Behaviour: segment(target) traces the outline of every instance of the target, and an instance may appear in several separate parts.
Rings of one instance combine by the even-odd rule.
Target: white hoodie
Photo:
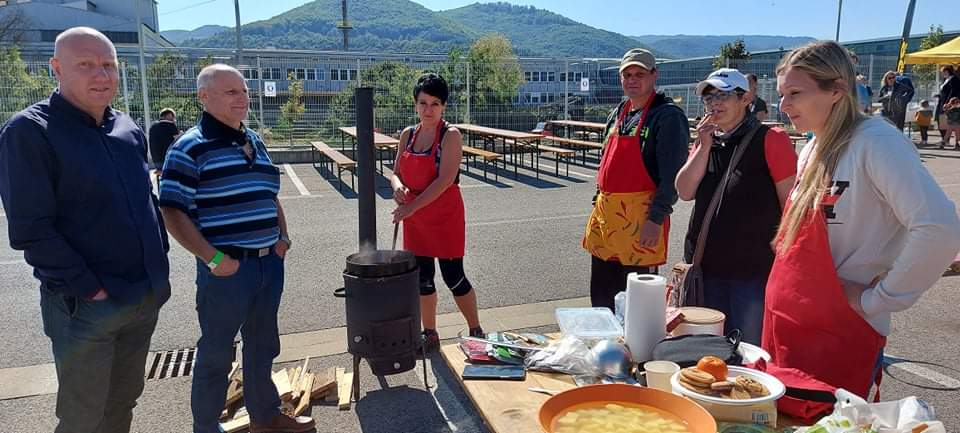
[[[914,145],[889,122],[881,118],[870,118],[859,125],[848,148],[839,160],[833,179],[834,191],[838,192],[846,186],[827,221],[831,253],[840,279],[865,284],[880,276],[879,283],[864,292],[860,300],[867,320],[882,336],[891,333],[891,313],[905,310],[910,307],[936,282],[960,249],[960,224],[954,203],[949,200],[921,162]],[[800,153],[798,167],[802,167],[813,146],[808,144]]]

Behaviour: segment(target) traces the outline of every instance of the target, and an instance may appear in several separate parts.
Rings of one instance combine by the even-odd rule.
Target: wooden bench
[[[575,156],[576,151],[571,149],[555,147],[541,144],[538,147],[539,152],[553,153],[555,155],[556,171],[556,175],[559,176],[559,165],[561,157],[564,160],[566,169],[566,176],[569,177],[569,164],[570,158]]]
[[[468,146],[462,146],[463,158],[464,156],[466,169],[469,173],[470,163],[472,160],[475,164],[478,157],[484,160],[484,164],[483,168],[484,172],[484,179],[487,180],[487,165],[492,163],[494,168],[495,178],[498,182],[498,176],[499,170],[496,161],[502,159],[502,155],[498,153],[493,152]]]
[[[600,143],[566,138],[562,137],[546,136],[543,138],[556,144],[569,147],[582,153],[582,161],[585,166],[586,163],[586,156],[588,151],[595,150],[602,151],[604,145]]]
[[[342,191],[342,187],[344,183],[342,179],[342,170],[348,170],[351,174],[351,189],[355,189],[354,182],[356,162],[345,156],[344,154],[321,141],[311,142],[312,148],[312,154],[314,157],[310,159],[316,162],[316,152],[319,152],[321,157],[321,164],[325,165],[328,160],[330,164],[330,171],[332,174],[334,165],[337,169],[337,177],[340,182],[338,186],[338,191]]]

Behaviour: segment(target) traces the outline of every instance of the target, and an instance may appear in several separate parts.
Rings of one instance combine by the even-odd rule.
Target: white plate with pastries
[[[682,370],[672,375],[670,381],[674,393],[686,396],[700,401],[723,405],[743,406],[775,401],[784,395],[786,389],[783,383],[775,377],[763,372],[756,370],[738,366],[728,366],[728,375],[727,380],[733,382],[737,377],[742,375],[759,383],[765,387],[769,394],[755,398],[741,399],[737,399],[725,398],[713,395],[709,395],[694,391],[680,384],[680,377]]]

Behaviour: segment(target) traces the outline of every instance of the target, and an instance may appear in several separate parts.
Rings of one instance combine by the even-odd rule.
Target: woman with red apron
[[[403,222],[404,249],[415,253],[420,271],[420,301],[424,340],[428,351],[439,349],[439,337],[436,331],[436,317],[437,295],[434,283],[435,267],[434,261],[438,261],[443,280],[454,295],[457,304],[468,324],[471,336],[485,337],[479,322],[476,294],[464,273],[463,262],[465,243],[465,219],[464,206],[458,183],[459,164],[462,158],[462,139],[458,130],[449,126],[442,118],[449,92],[444,78],[434,74],[424,74],[419,79],[414,89],[415,107],[421,123],[403,131],[391,182],[398,207],[393,213],[395,223]]]
[[[821,381],[867,398],[873,383],[880,384],[882,352],[890,327],[890,314],[910,307],[936,280],[960,247],[960,224],[954,207],[920,162],[909,140],[882,119],[867,119],[858,108],[853,64],[846,49],[834,42],[818,42],[795,50],[783,59],[777,69],[778,91],[782,96],[780,108],[800,131],[812,131],[815,137],[804,147],[799,159],[798,181],[788,202],[776,237],[776,255],[766,288],[762,347],[769,352],[776,367],[797,369]]]

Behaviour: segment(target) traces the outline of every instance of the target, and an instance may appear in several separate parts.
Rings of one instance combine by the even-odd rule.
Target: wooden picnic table
[[[503,148],[510,148],[510,157],[515,169],[515,179],[518,179],[518,166],[523,164],[523,150],[532,148],[531,167],[539,179],[539,164],[540,140],[544,137],[539,134],[502,129],[462,123],[453,125],[460,131],[469,135],[469,139],[464,143],[472,147],[476,147],[477,138],[480,138],[480,147],[497,153],[496,145],[499,140]],[[516,158],[519,153],[519,160]]]
[[[390,151],[395,151],[399,144],[399,140],[381,133],[374,132],[374,145],[377,154],[376,157],[379,162],[379,170],[382,175],[384,163],[382,157],[384,152],[387,152],[388,156]],[[342,127],[338,128],[341,133],[341,150],[346,148],[345,141],[347,137],[351,137],[351,150],[356,152],[356,142],[357,134],[356,127]]]
[[[592,133],[596,133],[598,142],[602,142],[603,132],[606,127],[605,123],[581,121],[569,120],[551,120],[546,123],[553,125],[563,127],[564,131],[564,136],[567,138],[572,138],[573,133],[577,128],[588,134],[588,137],[592,131]]]
[[[461,375],[466,364],[464,354],[457,343],[441,346],[441,354],[446,362],[487,425],[493,433],[534,433],[542,431],[538,421],[539,408],[550,396],[529,391],[528,387],[537,387],[552,390],[562,391],[576,387],[570,375],[528,371],[524,381],[490,380],[463,380]],[[778,424],[780,428],[803,425],[783,414],[778,414]]]

